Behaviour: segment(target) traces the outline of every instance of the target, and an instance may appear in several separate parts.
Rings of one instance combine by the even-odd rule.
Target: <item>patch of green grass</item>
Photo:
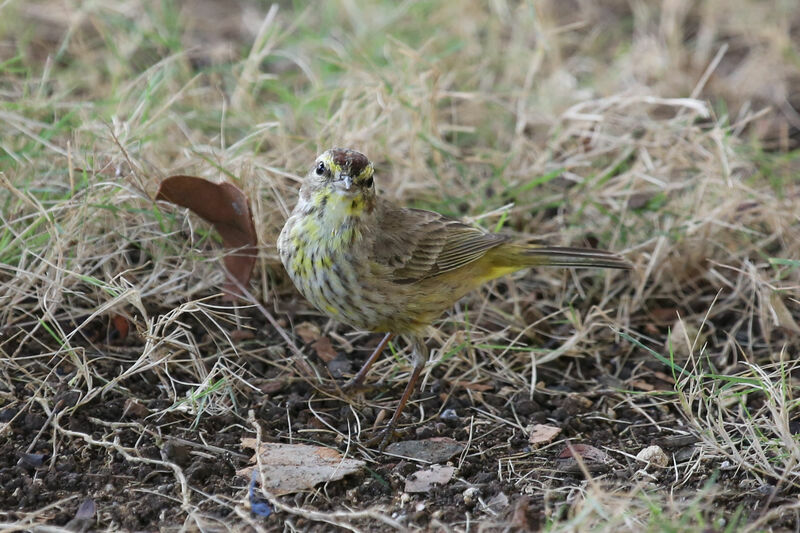
[[[778,196],[778,198],[785,199],[787,194],[787,190],[791,190],[791,184],[796,183],[797,177],[800,173],[800,150],[795,150],[788,152],[765,151],[757,148],[752,148],[746,151],[748,157],[752,159],[756,172],[747,180],[753,187],[766,182]]]

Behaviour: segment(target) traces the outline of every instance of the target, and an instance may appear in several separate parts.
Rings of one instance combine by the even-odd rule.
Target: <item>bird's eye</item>
[[[364,183],[367,188],[369,188],[373,186],[374,179],[372,178],[374,177],[369,177]]]
[[[325,172],[326,168],[324,163],[320,162],[317,167],[316,166],[315,172],[318,176],[322,176]]]

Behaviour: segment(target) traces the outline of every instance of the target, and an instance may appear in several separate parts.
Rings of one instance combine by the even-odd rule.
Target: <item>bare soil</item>
[[[297,528],[325,529],[332,526],[280,511],[266,518],[246,515],[248,480],[235,476],[236,470],[247,465],[252,452],[241,447],[241,440],[254,434],[247,412],[252,412],[265,441],[316,443],[369,460],[369,468],[311,492],[282,496],[279,501],[291,507],[327,512],[370,508],[380,510],[404,526],[425,528],[437,523],[466,526],[466,516],[491,528],[540,529],[586,486],[586,474],[606,491],[626,491],[640,483],[676,498],[694,498],[710,479],[725,496],[716,495],[711,513],[753,520],[767,507],[798,497],[798,489],[757,482],[721,461],[699,460],[703,447],[671,402],[659,402],[659,394],[672,395],[673,378],[663,364],[641,353],[622,358],[625,341],[607,346],[608,357],[599,362],[588,358],[562,358],[538,368],[539,385],[532,398],[500,382],[486,381],[479,385],[442,379],[446,364],[434,367],[423,391],[404,415],[400,440],[448,437],[468,446],[465,452],[451,460],[459,468],[453,481],[422,494],[404,494],[405,479],[424,465],[359,447],[324,427],[322,419],[344,435],[352,434],[358,412],[365,441],[379,412],[373,400],[391,409],[402,392],[402,380],[387,390],[371,376],[368,390],[342,400],[331,396],[310,380],[288,375],[247,355],[239,362],[263,377],[252,381],[256,388],[237,388],[234,408],[219,414],[175,407],[156,371],[139,374],[84,404],[69,385],[76,369],[65,363],[53,369],[47,385],[56,389],[53,405],[41,405],[38,392],[21,375],[10,393],[28,408],[0,410],[0,422],[10,422],[12,430],[0,445],[0,505],[9,520],[21,520],[34,511],[50,525],[73,527],[80,503],[91,499],[99,510],[95,527],[150,531],[153,527],[181,528],[190,513],[203,527],[264,527],[278,530],[287,518]],[[119,360],[141,351],[141,339],[133,334],[121,344],[86,343],[88,357],[96,375],[111,380],[118,374]],[[524,427],[539,423],[559,427],[563,431],[553,443],[532,450]],[[652,444],[660,446],[671,459],[667,468],[648,467],[634,457]],[[582,465],[565,452],[568,443],[590,444],[608,455],[602,462],[586,454]],[[380,337],[372,336],[350,356],[350,366],[355,369]],[[327,364],[308,347],[308,363],[325,375]],[[271,341],[259,335],[238,342],[246,354],[255,352],[247,347]],[[370,531],[384,527],[378,520],[353,520],[350,524]],[[189,504],[181,510],[182,488],[175,466],[186,478]],[[676,474],[693,461],[697,466],[686,479]],[[748,396],[749,408],[758,410],[758,395]],[[172,384],[181,383],[180,369],[171,374]],[[177,387],[173,394],[182,398],[190,389]],[[787,516],[781,525],[794,528],[794,517]],[[216,359],[210,354],[202,361],[210,368]],[[126,457],[119,449],[135,450],[135,457]],[[421,423],[417,417],[421,407],[428,416]],[[81,436],[68,437],[54,425]],[[800,420],[791,425],[800,432]]]

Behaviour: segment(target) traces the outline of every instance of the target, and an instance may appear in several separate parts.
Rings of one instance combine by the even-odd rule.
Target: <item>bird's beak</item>
[[[350,190],[353,180],[351,176],[347,175],[342,175],[341,178],[344,184],[344,188],[347,190]]]

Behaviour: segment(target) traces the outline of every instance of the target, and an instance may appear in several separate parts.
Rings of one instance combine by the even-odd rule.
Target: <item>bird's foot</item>
[[[376,447],[381,452],[383,452],[387,445],[393,441],[398,436],[395,431],[394,427],[390,426],[378,432],[371,438],[365,442],[365,445],[369,447]]]
[[[349,393],[357,391],[361,391],[370,389],[371,387],[364,384],[362,380],[359,380],[354,378],[349,380],[339,387],[342,392]]]
[[[380,387],[376,386],[377,385],[366,384],[362,381],[354,379],[351,379],[343,384],[334,383],[333,385],[325,386],[321,389],[332,394],[339,394],[343,393],[347,395],[357,392],[361,392],[374,390]]]

